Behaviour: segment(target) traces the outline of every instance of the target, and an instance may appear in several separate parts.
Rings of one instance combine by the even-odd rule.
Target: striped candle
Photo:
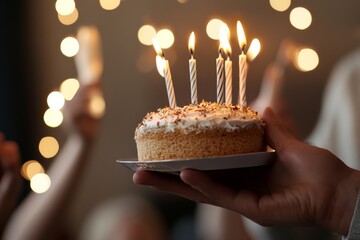
[[[225,62],[225,72],[226,82],[225,87],[226,85],[225,102],[227,104],[231,104],[232,102],[232,61],[228,58]]]
[[[177,106],[176,101],[175,95],[172,78],[171,74],[170,67],[168,60],[164,60],[165,62],[164,74],[166,85],[168,95],[169,103],[169,104],[171,108],[175,108]]]
[[[225,82],[224,69],[224,60],[221,56],[221,54],[219,54],[219,56],[216,60],[216,64],[217,82],[217,103],[219,104],[223,104],[225,99],[224,100],[225,96],[224,86]]]
[[[197,88],[197,76],[196,61],[193,56],[194,55],[195,45],[195,36],[194,32],[192,32],[189,39],[189,43],[188,45],[191,58],[189,61],[189,69],[190,77],[191,97],[191,103],[195,105],[196,104],[198,103]]]
[[[195,105],[196,104],[198,103],[197,88],[197,77],[196,64],[196,60],[192,57],[189,61],[190,80],[191,90],[191,103]]]
[[[161,76],[165,78],[167,93],[168,95],[169,105],[171,108],[175,108],[177,106],[176,101],[174,89],[172,79],[170,68],[169,61],[165,59],[165,55],[161,48],[160,47],[155,37],[153,40],[153,45],[155,50],[157,54],[156,59],[156,64],[158,71]]]
[[[239,57],[239,105],[246,106],[247,106],[246,91],[246,86],[247,70],[248,66],[247,65],[247,59],[246,55],[242,54]]]

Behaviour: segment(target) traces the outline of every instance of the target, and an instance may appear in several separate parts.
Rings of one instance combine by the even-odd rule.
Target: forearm
[[[54,227],[60,219],[59,218],[63,217],[73,193],[82,174],[84,169],[84,162],[88,157],[89,152],[91,148],[91,143],[84,141],[78,134],[71,134],[68,138],[60,153],[54,161],[48,172],[52,182],[49,190],[45,193],[41,194],[31,193],[18,208],[9,225],[4,239],[24,239],[28,240],[35,239],[49,239],[55,229]]]
[[[359,204],[357,204],[360,191],[360,172],[356,170],[353,170],[346,180],[339,183],[337,189],[336,200],[336,204],[332,208],[334,209],[332,217],[330,228],[339,233],[345,236],[349,233],[353,217],[355,216],[354,214],[360,206]],[[360,222],[360,218],[356,220]]]
[[[355,208],[355,210],[353,214],[352,220],[350,225],[349,230],[347,237],[344,237],[341,239],[346,240],[353,240],[360,239],[360,192],[359,192],[356,205]]]

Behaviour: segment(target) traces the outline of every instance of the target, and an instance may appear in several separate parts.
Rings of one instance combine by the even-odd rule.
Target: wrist
[[[339,233],[345,236],[348,234],[354,214],[357,201],[360,189],[360,172],[352,169],[347,177],[344,181],[340,182],[336,190],[336,198],[337,200],[335,205],[333,206],[335,213],[333,217],[333,222],[339,226],[334,225],[334,229]]]

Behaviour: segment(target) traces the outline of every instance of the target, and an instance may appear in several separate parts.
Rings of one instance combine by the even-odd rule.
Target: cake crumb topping
[[[175,128],[187,129],[188,132],[202,128],[225,127],[231,130],[243,127],[251,122],[257,122],[261,125],[262,123],[260,115],[255,111],[252,108],[238,105],[226,104],[219,104],[215,102],[209,102],[204,100],[196,105],[191,104],[181,107],[170,108],[170,107],[159,108],[156,112],[151,112],[147,113],[142,122],[138,125],[137,129],[142,129],[142,131],[147,131],[152,129],[161,127],[168,128],[169,131],[174,131]]]

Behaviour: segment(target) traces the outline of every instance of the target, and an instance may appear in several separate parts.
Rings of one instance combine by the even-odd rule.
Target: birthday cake
[[[172,108],[166,107],[153,112],[148,113],[137,127],[135,131],[135,138],[138,156],[138,161],[164,160],[171,159],[188,159],[230,155],[254,152],[264,151],[266,148],[264,137],[264,124],[259,114],[249,107],[229,104],[221,104],[203,101],[195,105],[190,104],[183,107],[178,107]]]

